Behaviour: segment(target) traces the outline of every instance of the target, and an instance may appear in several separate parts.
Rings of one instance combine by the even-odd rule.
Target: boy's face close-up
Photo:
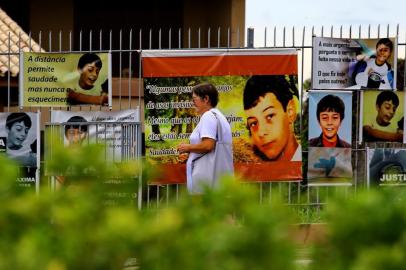
[[[336,137],[341,124],[341,118],[339,113],[331,111],[325,111],[320,113],[320,117],[319,122],[322,132],[324,138],[328,140],[332,139]]]
[[[8,133],[7,142],[8,147],[12,149],[18,148],[22,147],[23,143],[27,137],[29,130],[29,128],[25,126],[24,121],[20,121],[22,122],[15,122],[11,127]]]
[[[385,63],[389,58],[391,54],[391,49],[387,46],[383,44],[379,44],[376,49],[376,63],[379,65],[381,65]]]
[[[80,83],[81,87],[85,89],[89,89],[93,87],[94,84],[98,78],[99,72],[100,72],[100,68],[97,67],[95,62],[91,63],[89,63],[84,66],[80,71],[79,69],[80,75]]]
[[[264,96],[259,98],[257,105],[245,111],[247,118],[247,126],[250,131],[253,143],[266,157],[272,160],[277,159],[284,150],[289,140],[290,127],[288,115],[284,110],[280,102],[273,93],[268,93]]]
[[[387,100],[382,103],[381,106],[376,105],[377,113],[377,123],[382,126],[386,126],[390,124],[391,119],[392,119],[396,112],[397,106],[394,105],[392,101],[393,100]]]
[[[78,128],[69,128],[68,130],[67,128],[65,135],[67,140],[69,144],[80,144],[85,139],[86,135],[86,131],[81,130]]]

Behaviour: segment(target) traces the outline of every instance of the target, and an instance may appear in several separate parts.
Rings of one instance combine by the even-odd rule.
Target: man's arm
[[[70,89],[68,89],[68,93],[67,98],[69,103],[74,104],[88,104],[103,105],[108,103],[108,96],[104,94],[97,96],[88,95],[76,92]]]
[[[363,128],[363,132],[366,136],[385,141],[402,142],[403,140],[403,134],[396,132],[392,132],[382,131],[374,128],[368,125],[364,125]]]

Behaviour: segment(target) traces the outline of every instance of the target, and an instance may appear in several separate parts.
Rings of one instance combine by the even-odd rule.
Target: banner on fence
[[[49,107],[56,106],[85,105],[112,105],[111,93],[111,57],[109,53],[45,53],[23,52],[20,57],[20,68],[21,72],[19,86],[20,97],[19,102],[20,106],[28,106],[32,107],[41,106]]]
[[[366,39],[353,39],[335,38],[313,37],[313,56],[312,87],[315,89],[341,89],[345,88],[364,89],[396,89],[396,75],[397,43],[396,38]]]
[[[36,189],[38,181],[37,169],[40,167],[40,159],[39,155],[40,151],[39,135],[40,131],[39,126],[39,114],[35,113],[15,112],[10,113],[0,113],[0,152],[16,162],[20,168],[20,176],[17,180],[19,186]]]
[[[183,183],[186,178],[185,164],[179,160],[179,154],[176,147],[182,142],[187,142],[192,131],[199,121],[199,117],[195,111],[191,96],[192,86],[202,82],[209,82],[215,85],[219,92],[219,103],[217,108],[221,110],[227,118],[232,128],[235,171],[245,179],[259,181],[301,180],[301,147],[298,129],[300,112],[297,86],[297,51],[292,49],[276,50],[237,50],[183,51],[143,51],[142,55],[145,99],[145,125],[146,155],[148,162],[159,165],[162,170],[162,176],[155,181],[162,183]]]
[[[352,169],[351,156],[352,105],[352,92],[348,91],[322,91],[318,90],[309,92],[309,133],[309,139],[308,184],[313,185],[351,184]]]
[[[60,135],[63,139],[65,145],[78,144],[84,144],[95,143],[104,144],[106,148],[106,159],[114,162],[118,162],[129,159],[136,156],[137,141],[138,138],[133,126],[126,125],[126,123],[132,123],[140,121],[138,110],[125,110],[121,111],[51,111],[51,122],[61,124],[61,128]]]
[[[363,111],[361,118],[360,138],[367,142],[405,142],[405,135],[403,131],[404,127],[404,100],[405,96],[403,91],[395,91],[387,90],[383,91],[376,90],[362,91],[361,107]]]
[[[406,149],[399,149],[379,148],[375,149],[367,148],[367,163],[368,165],[367,170],[368,186],[395,186],[406,185]]]

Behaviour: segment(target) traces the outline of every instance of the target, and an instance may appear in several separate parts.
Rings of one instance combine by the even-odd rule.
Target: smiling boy
[[[372,56],[368,59],[360,59],[356,66],[353,74],[355,83],[363,88],[382,89],[394,89],[394,73],[388,61],[392,54],[393,50],[393,42],[388,38],[383,38],[377,41],[376,48],[376,54]]]
[[[343,101],[337,96],[329,94],[323,97],[318,103],[316,112],[318,121],[322,132],[319,137],[313,138],[309,140],[309,146],[314,147],[332,147],[347,148],[351,148],[351,145],[347,142],[339,138],[338,133],[340,127],[344,118],[345,114],[345,106]]]
[[[108,102],[107,89],[101,89],[95,86],[97,80],[99,76],[100,71],[102,68],[102,62],[100,58],[97,54],[93,53],[84,53],[79,59],[77,67],[77,70],[80,76],[79,77],[78,83],[74,90],[68,88],[67,92],[68,102],[70,105],[85,104],[105,105]],[[107,81],[100,86],[103,88],[107,88]]]
[[[377,114],[376,118],[372,122],[364,124],[363,129],[364,139],[367,141],[396,141],[401,142],[403,139],[403,135],[398,129],[398,125],[397,121],[391,121],[395,115],[397,109],[399,105],[399,99],[395,92],[388,90],[382,92],[377,96],[375,109],[376,107]]]

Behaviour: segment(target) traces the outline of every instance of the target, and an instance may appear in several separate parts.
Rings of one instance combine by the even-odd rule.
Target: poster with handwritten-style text
[[[20,57],[20,67],[21,73],[19,85],[19,91],[20,95],[19,100],[20,107],[26,106],[33,107],[47,107],[58,106],[62,107],[76,105],[93,105],[104,106],[111,105],[111,57],[109,53],[95,53],[91,52],[83,53],[30,53],[22,53]]]

